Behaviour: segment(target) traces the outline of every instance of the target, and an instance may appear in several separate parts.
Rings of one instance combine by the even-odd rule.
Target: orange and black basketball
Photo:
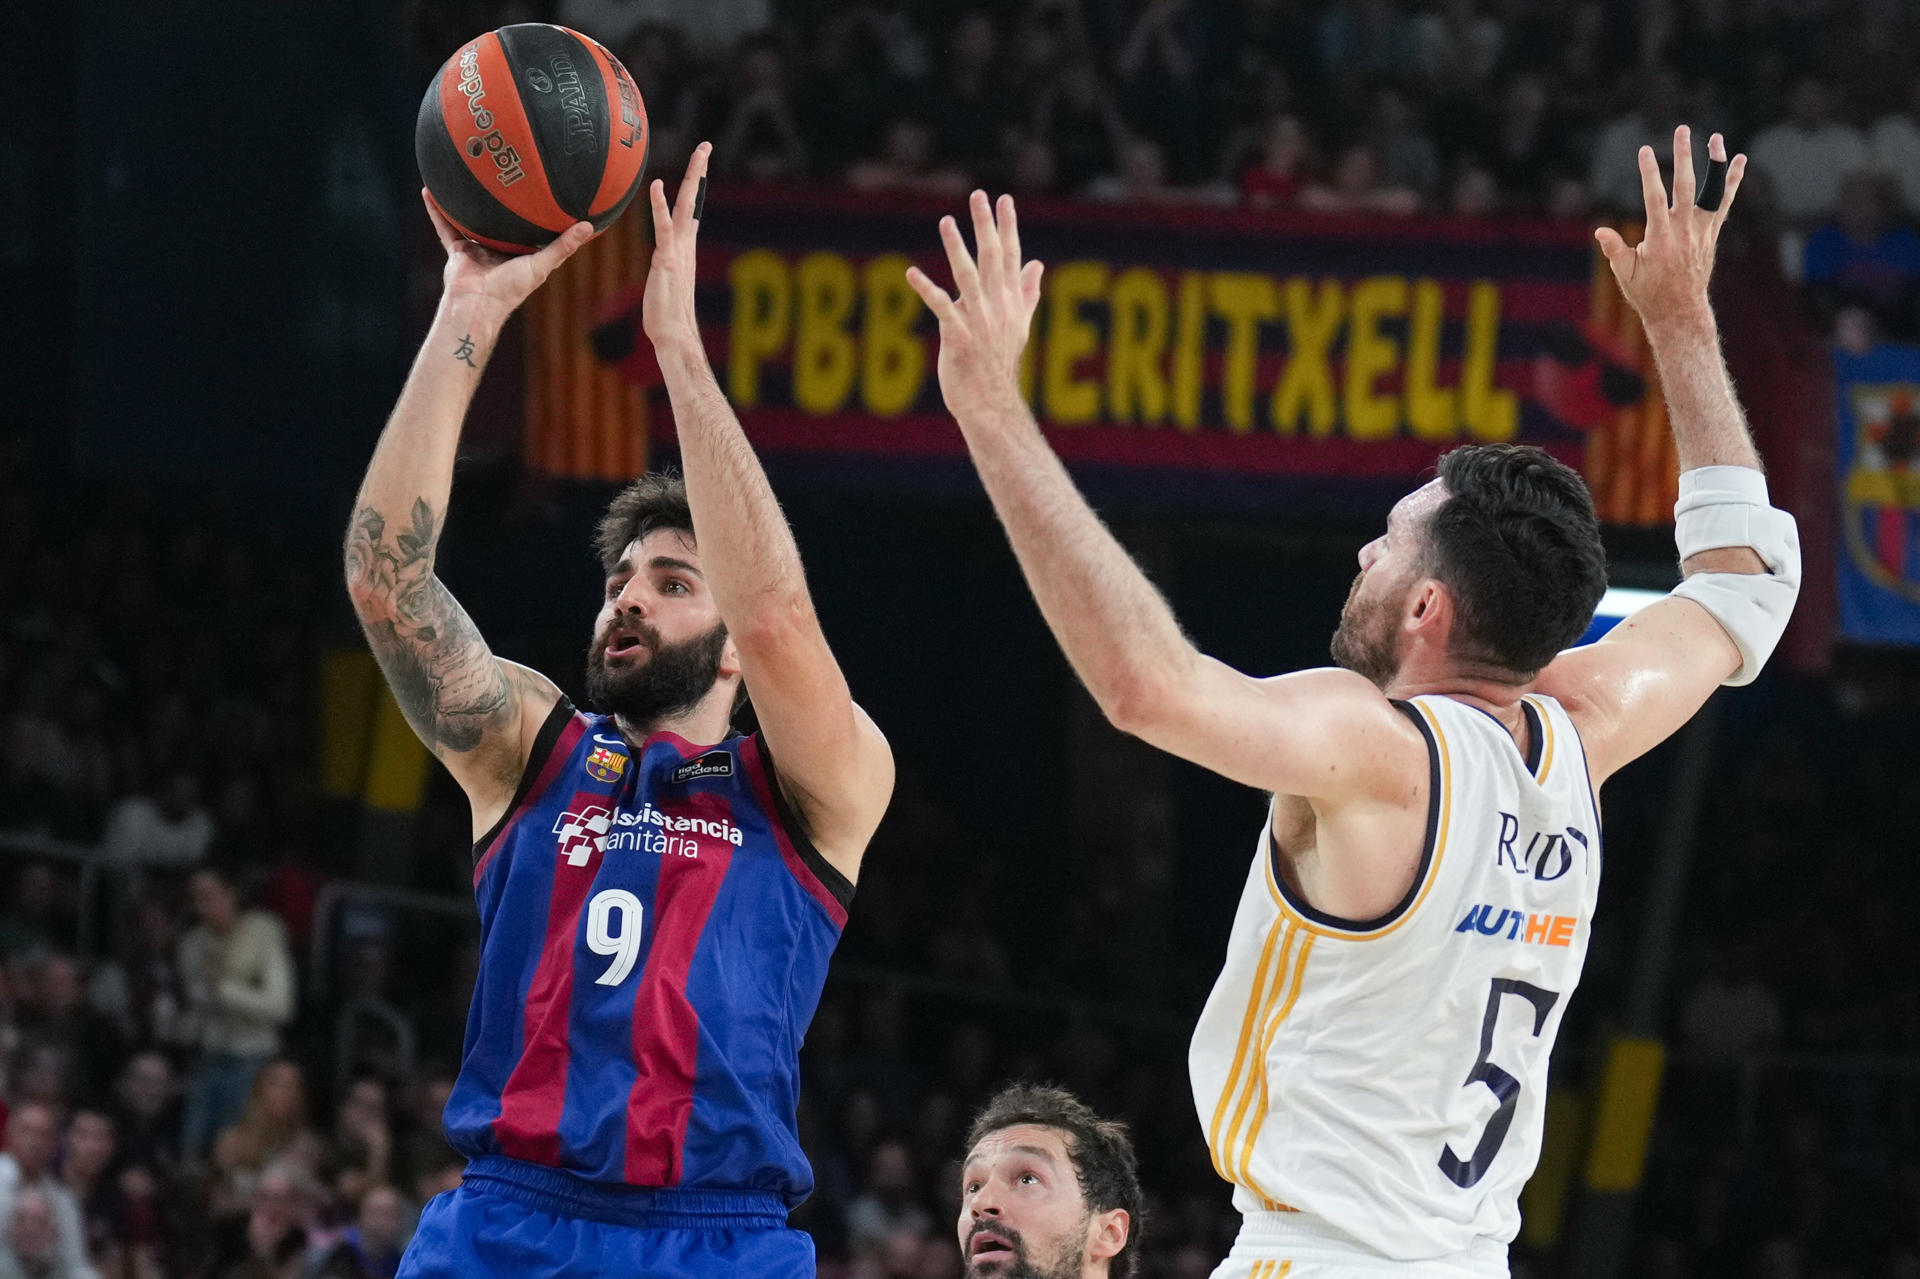
[[[518,23],[481,36],[460,49],[439,71],[421,103],[416,130],[416,157],[431,199],[458,230],[483,245],[507,253],[528,252],[545,245],[578,220],[589,220],[598,233],[612,223],[641,189],[649,138],[645,108],[635,84],[623,66],[600,44],[565,27]]]

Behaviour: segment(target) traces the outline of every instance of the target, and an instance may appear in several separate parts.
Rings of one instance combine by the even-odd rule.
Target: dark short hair
[[[1110,1263],[1112,1279],[1127,1279],[1132,1274],[1142,1227],[1143,1207],[1136,1158],[1125,1124],[1103,1119],[1073,1093],[1056,1085],[1010,1084],[992,1097],[974,1118],[966,1140],[969,1152],[989,1134],[1019,1125],[1046,1127],[1061,1132],[1086,1205],[1094,1212],[1126,1210],[1130,1222],[1127,1242]]]
[[[1520,680],[1530,679],[1584,633],[1606,588],[1606,557],[1590,493],[1578,473],[1535,446],[1497,444],[1460,447],[1441,457],[1438,474],[1448,496],[1428,522],[1428,569],[1452,594],[1456,613],[1451,655],[1459,660],[1489,665]]]
[[[676,472],[664,470],[645,474],[632,482],[616,496],[597,526],[595,546],[605,572],[611,573],[631,543],[661,529],[678,530],[692,537],[694,528],[684,481]]]

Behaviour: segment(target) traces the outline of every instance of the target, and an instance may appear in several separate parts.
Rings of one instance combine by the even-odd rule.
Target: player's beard
[[[1362,599],[1363,574],[1357,577],[1343,608],[1340,622],[1330,642],[1331,657],[1337,665],[1360,674],[1384,690],[1397,673],[1398,662],[1392,641],[1394,611],[1382,600]]]
[[[1026,1243],[1019,1233],[1003,1227],[995,1227],[992,1233],[1004,1237],[1013,1249],[1013,1256],[1009,1264],[980,1267],[970,1258],[967,1263],[963,1279],[1079,1279],[1084,1270],[1086,1255],[1084,1242],[1086,1234],[1084,1221],[1081,1228],[1064,1239],[1052,1258],[1039,1264],[1030,1256]],[[972,1238],[970,1234],[967,1245],[970,1252]]]
[[[607,631],[596,636],[587,656],[586,692],[589,703],[602,714],[615,715],[635,725],[649,728],[694,709],[715,685],[728,633],[723,622],[704,634],[676,644],[665,644],[657,630],[643,623],[626,622],[620,628],[632,631],[649,652],[645,661],[632,665],[609,666],[605,651]]]

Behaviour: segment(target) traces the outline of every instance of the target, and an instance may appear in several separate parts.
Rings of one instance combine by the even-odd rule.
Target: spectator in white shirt
[[[1643,74],[1636,108],[1604,124],[1591,151],[1588,185],[1595,201],[1604,208],[1620,211],[1634,211],[1644,207],[1637,157],[1640,146],[1653,145],[1656,156],[1670,155],[1673,130],[1681,118],[1682,94],[1679,78],[1668,68],[1652,68]],[[1696,162],[1704,155],[1705,131],[1697,131],[1693,141]]]
[[[1764,130],[1755,138],[1749,153],[1754,168],[1769,175],[1783,217],[1802,228],[1831,216],[1837,204],[1842,182],[1851,172],[1868,167],[1867,143],[1858,129],[1829,117],[1828,93],[1820,82],[1808,77],[1793,87],[1787,119]]]
[[[5,1153],[0,1153],[0,1232],[8,1241],[11,1257],[26,1275],[58,1275],[66,1279],[98,1279],[86,1257],[81,1213],[71,1194],[50,1171],[59,1140],[58,1122],[51,1108],[33,1102],[17,1106],[7,1121]],[[17,1254],[13,1219],[17,1213],[26,1215],[20,1224],[27,1257]],[[40,1214],[50,1217],[53,1237],[50,1248],[45,1241],[46,1227]]]
[[[1875,123],[1869,137],[1870,158],[1873,168],[1895,180],[1906,213],[1920,216],[1920,74],[1912,82],[1908,101],[1904,110],[1888,114]]]
[[[132,795],[121,801],[112,811],[102,843],[102,852],[109,861],[122,866],[162,866],[182,869],[194,866],[204,858],[215,834],[214,821],[201,803],[198,779],[188,770],[178,770],[168,775],[152,795]]]
[[[193,1160],[203,1153],[212,1137],[240,1114],[260,1068],[280,1051],[280,1033],[294,1015],[294,969],[283,926],[275,916],[260,910],[241,910],[237,887],[220,871],[205,867],[193,875],[189,887],[199,924],[181,939],[177,966],[187,1002],[186,1022],[201,1053],[189,1085],[183,1143],[186,1159]]]

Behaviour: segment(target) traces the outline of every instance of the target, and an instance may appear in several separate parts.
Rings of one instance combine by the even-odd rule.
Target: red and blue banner
[[[1448,447],[1477,441],[1537,442],[1578,466],[1586,430],[1611,419],[1621,398],[1584,331],[1592,302],[1592,244],[1582,226],[1264,215],[1231,210],[1033,203],[1021,206],[1023,246],[1048,267],[1022,380],[1055,449],[1085,477],[1167,498],[1189,490],[1215,501],[1228,489],[1271,502],[1276,484],[1330,508],[1417,480]],[[966,214],[961,202],[888,199],[838,192],[715,191],[701,230],[699,313],[714,366],[757,448],[791,475],[796,462],[828,482],[923,482],[942,474],[968,476],[963,441],[942,407],[936,376],[936,323],[903,279],[910,262],[943,280],[949,275],[935,225],[943,213]]]
[[[1847,639],[1878,644],[1920,645],[1920,347],[1884,345],[1862,355],[1835,353],[1840,434],[1837,457],[1842,530],[1839,572],[1840,630]]]

